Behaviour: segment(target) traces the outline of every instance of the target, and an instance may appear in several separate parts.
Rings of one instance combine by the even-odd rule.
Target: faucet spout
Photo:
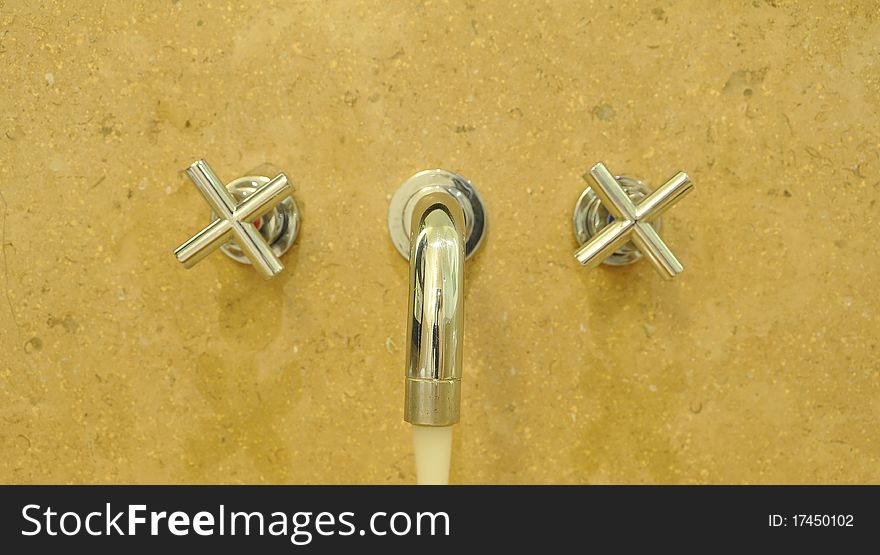
[[[420,426],[451,426],[459,421],[460,411],[463,332],[463,271],[465,256],[465,218],[461,206],[453,195],[445,191],[435,191],[421,198],[416,205],[412,216],[407,337],[405,405],[405,421]]]

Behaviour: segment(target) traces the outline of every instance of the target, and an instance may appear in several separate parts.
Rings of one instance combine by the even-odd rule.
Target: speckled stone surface
[[[481,251],[467,264],[463,418],[455,433],[451,480],[458,483],[880,483],[880,296],[876,253],[880,184],[880,24],[877,2],[703,2],[304,2],[191,1],[38,3],[0,1],[0,351],[0,483],[412,483],[415,467],[402,407],[407,265],[389,242],[385,216],[390,196],[407,176],[435,166],[460,172],[476,183],[488,207],[491,228]],[[203,156],[226,182],[266,164],[285,170],[293,181],[304,224],[282,275],[270,282],[217,252],[190,271],[179,266],[170,251],[206,224],[207,205],[181,171]],[[674,282],[663,282],[648,263],[583,272],[575,262],[570,217],[587,169],[597,161],[656,186],[680,169],[690,173],[697,189],[665,215],[663,236],[687,268]]]

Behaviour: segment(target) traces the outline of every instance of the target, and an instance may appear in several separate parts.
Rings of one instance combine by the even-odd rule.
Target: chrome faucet
[[[300,220],[298,207],[291,194],[292,186],[285,173],[280,173],[273,179],[263,176],[247,176],[239,178],[224,186],[205,160],[197,160],[185,171],[212,209],[212,222],[200,232],[178,247],[174,252],[175,256],[186,268],[190,268],[218,248],[229,257],[241,263],[252,264],[265,279],[271,278],[282,271],[283,266],[279,259],[292,245],[297,235]]]
[[[482,202],[474,187],[464,177],[442,170],[430,170],[418,173],[405,182],[392,199],[389,211],[389,229],[393,241],[399,252],[410,261],[406,359],[404,420],[412,424],[426,426],[449,426],[458,422],[460,414],[463,340],[463,312],[464,262],[479,246],[486,230],[486,220]]]
[[[693,189],[693,184],[686,173],[679,172],[652,193],[644,182],[625,176],[614,176],[601,161],[587,173],[592,185],[584,190],[577,202],[573,218],[575,235],[580,246],[574,257],[585,267],[593,268],[603,263],[615,266],[630,264],[644,255],[651,261],[664,279],[671,279],[683,271],[682,265],[658,234],[662,227],[660,216],[670,207]]]

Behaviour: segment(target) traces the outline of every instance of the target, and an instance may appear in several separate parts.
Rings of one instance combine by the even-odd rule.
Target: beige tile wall
[[[0,1],[0,353],[0,482],[410,483],[415,479],[409,432],[401,417],[407,265],[389,242],[385,220],[389,196],[406,177],[420,169],[443,166],[473,179],[487,203],[491,227],[482,251],[468,263],[463,416],[455,435],[452,480],[461,483],[603,483],[880,482],[880,305],[877,230],[880,193],[880,20],[877,2],[615,2],[250,2],[245,0],[47,3]],[[305,224],[282,275],[269,283],[217,253],[187,272],[170,251],[206,223],[207,207],[181,170],[202,156],[228,181],[266,163],[285,170],[294,181]],[[675,282],[664,283],[648,264],[586,272],[576,266],[570,216],[588,168],[597,161],[657,186],[679,169],[690,172],[697,189],[667,214],[663,235],[687,268]]]

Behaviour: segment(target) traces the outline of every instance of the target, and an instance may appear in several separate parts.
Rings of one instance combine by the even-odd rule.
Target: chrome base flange
[[[259,218],[254,224],[267,242],[276,256],[280,257],[292,246],[296,238],[300,223],[300,217],[298,207],[293,197],[287,197],[268,212]],[[271,180],[266,176],[244,176],[229,183],[225,186],[235,200],[239,202],[251,194],[258,188]],[[244,254],[235,240],[230,240],[221,246],[220,250],[231,259],[244,264],[251,264],[250,260]],[[219,218],[212,211],[211,216],[212,221]]]
[[[603,228],[614,220],[602,204],[592,188],[588,187],[583,192],[577,202],[573,216],[573,226],[575,235],[579,245],[584,245]],[[642,254],[632,242],[628,242],[614,253],[603,261],[604,264],[618,266],[633,263],[641,258]],[[647,185],[641,181],[627,176],[615,176],[631,200],[636,204],[651,192]],[[663,229],[661,219],[657,218],[650,223],[658,233]]]
[[[465,257],[469,259],[479,247],[486,232],[486,214],[483,202],[477,191],[469,181],[460,175],[445,170],[438,169],[419,172],[405,181],[392,197],[388,213],[388,228],[395,247],[404,258],[409,259],[411,246],[411,222],[414,210],[420,199],[433,192],[446,192],[452,195],[459,203],[464,214],[465,224]]]

